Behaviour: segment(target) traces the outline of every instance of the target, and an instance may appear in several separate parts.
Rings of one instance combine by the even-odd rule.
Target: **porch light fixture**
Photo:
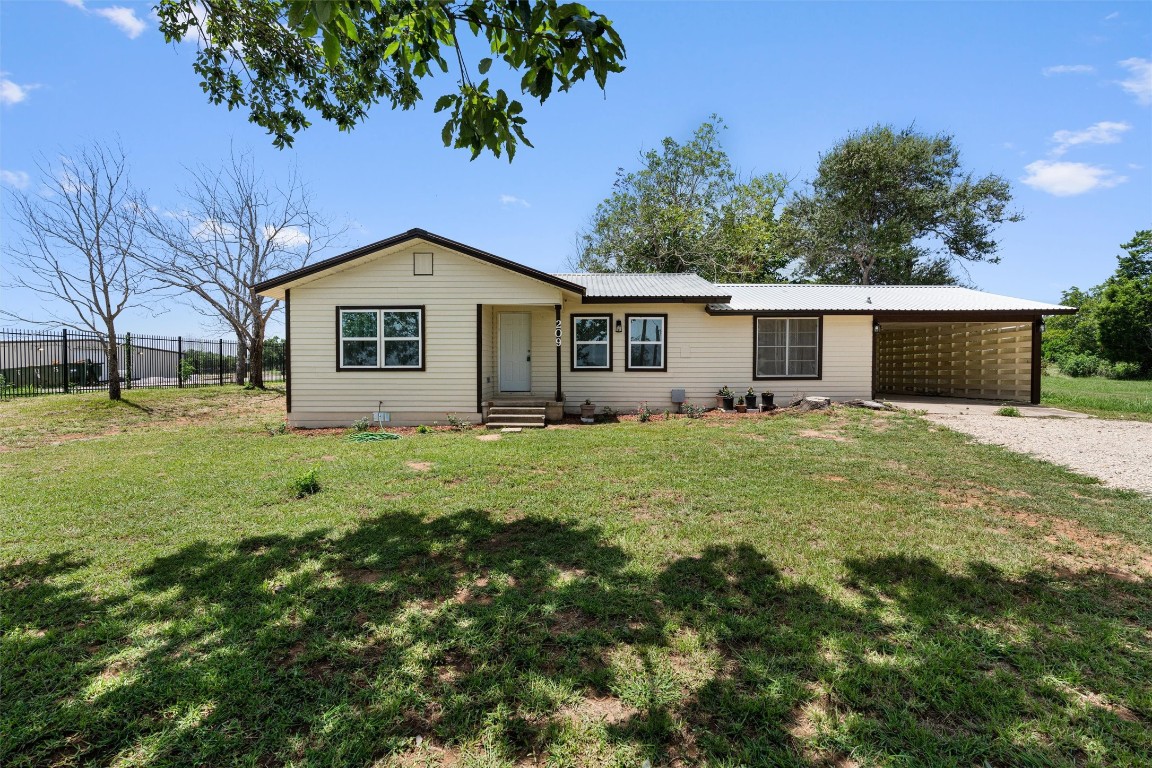
[[[878,333],[881,329],[881,325],[879,321],[875,320],[873,325],[873,329],[874,333]]]
[[[615,319],[615,333],[623,333],[623,325],[621,319]]]

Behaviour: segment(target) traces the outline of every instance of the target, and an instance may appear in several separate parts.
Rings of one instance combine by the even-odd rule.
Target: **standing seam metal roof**
[[[1047,313],[1075,312],[1073,308],[984,292],[958,286],[894,286],[890,285],[858,286],[811,284],[719,284],[719,288],[732,293],[731,301],[708,304],[710,312],[787,311],[859,311],[865,313],[891,311],[1015,311]]]
[[[585,296],[596,298],[692,298],[724,302],[732,298],[727,286],[715,284],[693,273],[554,273],[554,277],[584,286],[586,290]]]

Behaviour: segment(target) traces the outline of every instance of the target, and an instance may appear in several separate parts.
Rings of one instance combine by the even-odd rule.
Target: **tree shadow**
[[[468,751],[496,764],[626,762],[660,764],[801,765],[904,761],[916,764],[1059,764],[1135,762],[1150,749],[1152,659],[1147,636],[1152,596],[1143,583],[1120,583],[1102,574],[1007,576],[981,562],[956,575],[927,558],[888,557],[845,561],[845,582],[830,593],[784,575],[750,545],[712,547],[653,571],[635,564],[596,527],[540,518],[501,520],[481,510],[466,510],[431,519],[411,512],[382,515],[341,534],[325,530],[189,546],[135,573],[132,598],[91,596],[80,572],[86,564],[64,555],[3,568],[4,739],[0,759],[5,765],[106,764],[128,756],[138,764],[449,763]]]

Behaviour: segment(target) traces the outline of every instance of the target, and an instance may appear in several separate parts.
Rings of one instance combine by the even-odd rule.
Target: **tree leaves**
[[[520,75],[520,92],[544,103],[554,91],[566,91],[590,73],[602,89],[609,74],[623,71],[624,45],[608,19],[578,3],[557,4],[556,0],[460,0],[456,3],[420,0],[270,0],[201,4],[196,0],[161,0],[156,9],[166,41],[178,41],[194,35],[203,41],[193,67],[210,102],[248,111],[250,120],[269,131],[277,147],[291,146],[295,135],[310,124],[307,114],[317,113],[343,130],[352,130],[381,101],[397,109],[412,109],[423,97],[419,83],[435,71],[450,72],[449,59],[456,60],[457,88],[454,102],[437,101],[436,111],[453,110],[442,134],[445,144],[470,150],[474,159],[484,152],[512,157],[519,142],[531,146],[525,137],[521,104],[498,87],[494,93],[487,80],[476,86],[456,33],[461,21],[473,35],[485,38],[494,56],[481,58],[474,67],[481,78],[488,74],[497,56]]]
[[[950,134],[926,135],[909,128],[896,133],[891,126],[878,125],[844,139],[820,159],[818,173],[808,192],[796,194],[785,209],[781,224],[781,245],[802,260],[805,275],[823,281],[867,284],[872,282],[957,283],[950,267],[956,260],[998,262],[994,230],[1003,223],[1023,219],[1007,209],[1012,197],[1009,182],[994,174],[978,179],[961,171],[959,153]]]
[[[696,272],[707,279],[723,281],[757,281],[777,279],[786,262],[772,247],[776,226],[775,208],[784,195],[786,180],[772,173],[740,180],[719,142],[720,118],[714,116],[698,128],[690,141],[682,144],[665,137],[659,150],[653,149],[641,155],[641,168],[633,172],[618,171],[611,196],[599,205],[588,227],[579,235],[580,249],[577,267],[587,271],[628,272]]]

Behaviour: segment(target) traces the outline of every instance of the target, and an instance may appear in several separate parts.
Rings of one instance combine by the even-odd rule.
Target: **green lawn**
[[[276,434],[281,398],[231,389],[130,394],[133,403],[110,407],[95,396],[57,396],[0,404],[0,765],[143,765],[654,765],[1147,765],[1152,734],[1152,501],[991,446],[983,446],[912,416],[850,410],[760,418],[652,421],[533,431],[480,441],[481,431],[407,435],[397,442],[353,443],[339,435]],[[321,492],[296,500],[291,481],[316,468]]]
[[[1074,378],[1062,375],[1048,375],[1042,379],[1042,403],[1093,414],[1100,417],[1152,421],[1152,380],[1114,380],[1101,377]]]

